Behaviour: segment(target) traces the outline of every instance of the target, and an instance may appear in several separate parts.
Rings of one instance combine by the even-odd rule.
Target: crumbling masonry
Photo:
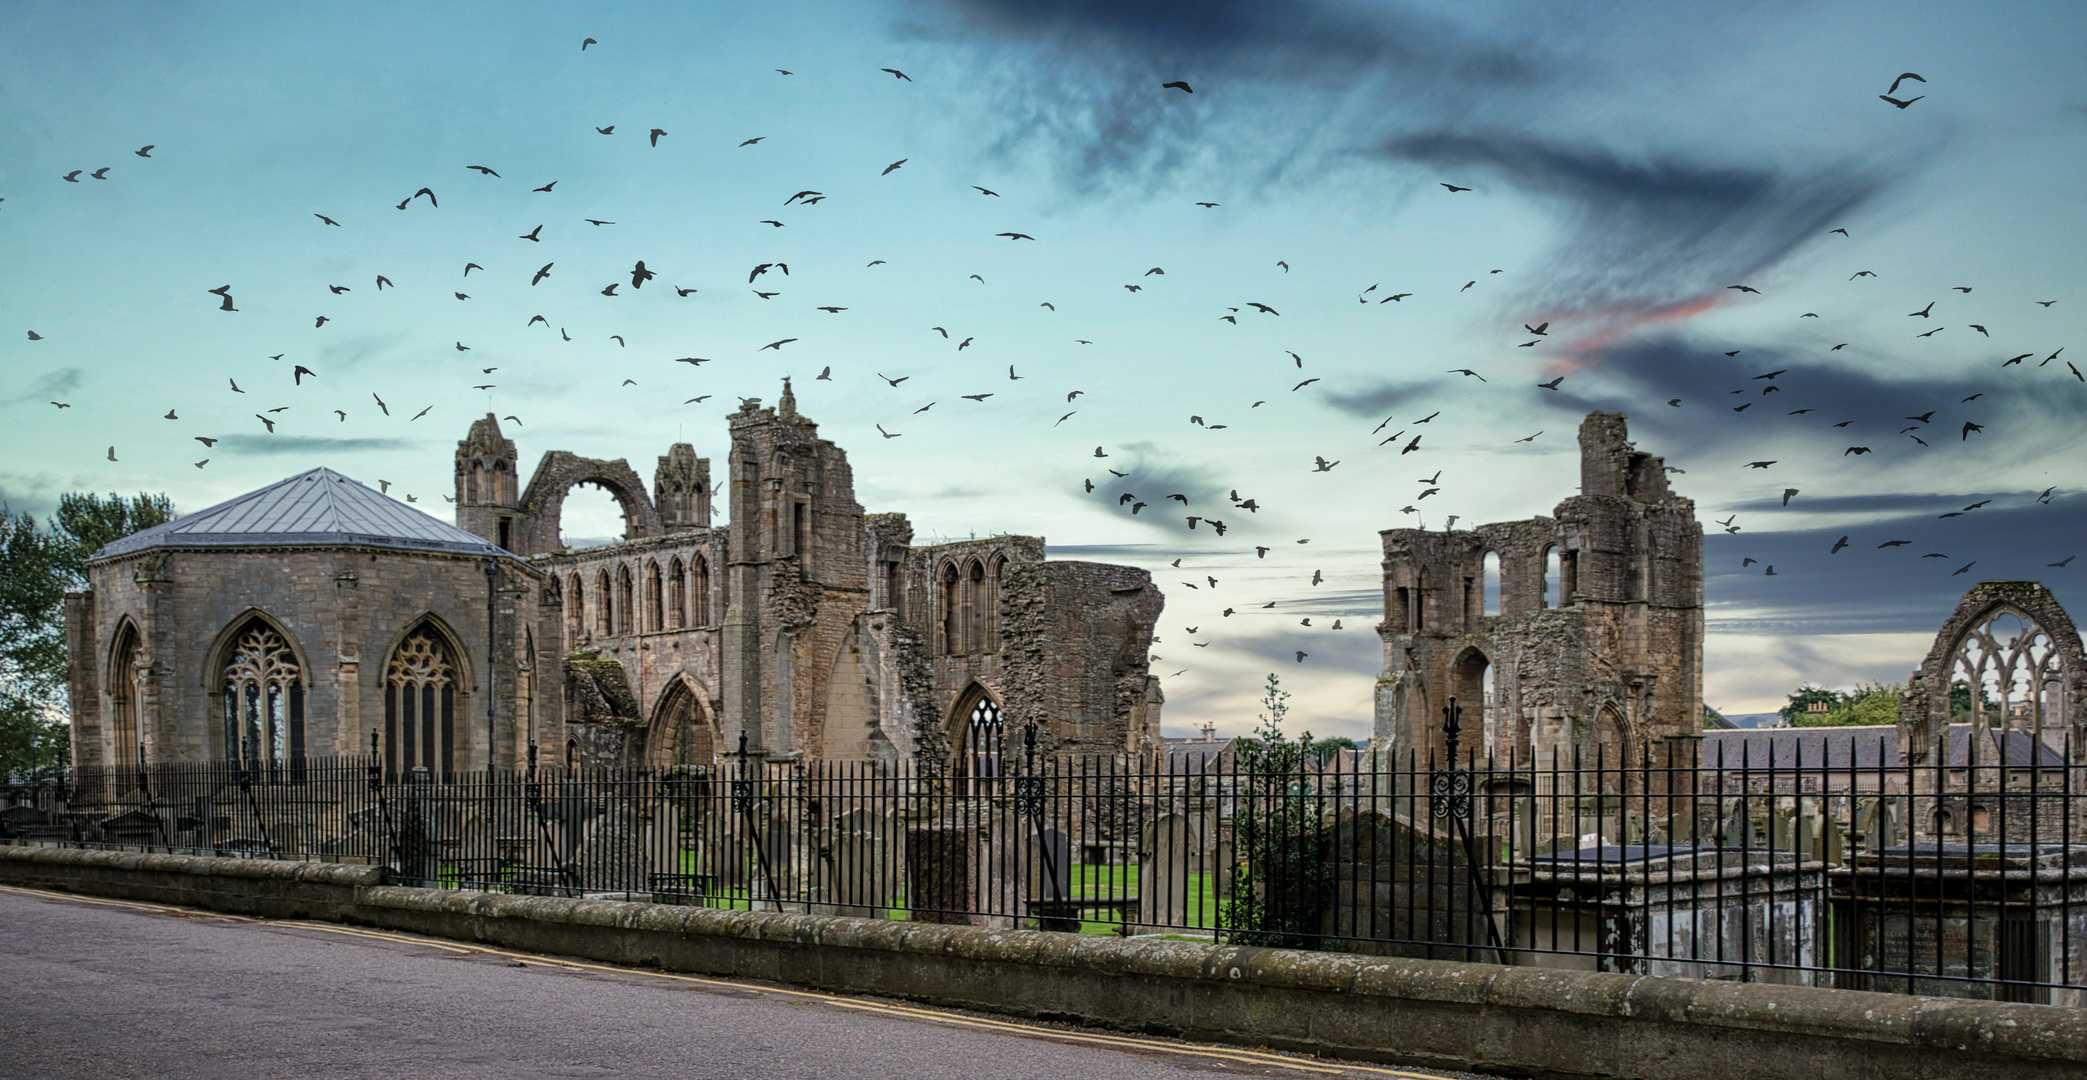
[[[1697,738],[1700,732],[1703,641],[1702,533],[1691,500],[1672,493],[1662,459],[1631,446],[1622,414],[1590,413],[1580,428],[1581,493],[1559,503],[1551,516],[1445,531],[1383,530],[1385,620],[1378,628],[1385,647],[1384,668],[1376,689],[1374,744],[1380,749],[1441,753],[1443,710],[1453,695],[1462,711],[1462,747],[1549,764],[1555,751],[1568,769],[1576,752],[1589,766],[1661,740]]]

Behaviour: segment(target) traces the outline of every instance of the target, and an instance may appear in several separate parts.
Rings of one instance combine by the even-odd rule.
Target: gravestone
[[[650,852],[641,841],[644,837],[636,805],[622,800],[614,800],[590,821],[573,861],[580,888],[589,892],[631,893],[650,890],[650,878],[655,869]]]
[[[1194,819],[1170,813],[1147,823],[1141,831],[1139,849],[1138,923],[1147,931],[1186,926],[1193,915],[1198,922],[1211,923],[1214,912],[1192,910],[1192,898],[1197,895],[1196,882],[1209,880],[1212,862],[1202,830]]]
[[[821,901],[814,913],[878,919],[888,918],[898,890],[902,869],[899,863],[894,822],[889,816],[876,815],[863,808],[845,812],[823,838],[821,858],[815,874],[814,893]]]
[[[907,829],[905,863],[908,905],[913,921],[962,925],[983,925],[974,922],[978,887],[978,862],[983,853],[976,828],[941,824],[921,824]]]

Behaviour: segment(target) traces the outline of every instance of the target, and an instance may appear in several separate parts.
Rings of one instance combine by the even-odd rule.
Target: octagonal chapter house
[[[368,751],[373,732],[393,773],[423,765],[440,775],[515,761],[537,716],[533,672],[557,665],[558,638],[537,633],[543,573],[484,539],[425,514],[328,468],[317,468],[103,547],[87,562],[88,591],[67,596],[66,611],[75,760],[82,765],[124,765],[144,761],[240,761],[270,769],[294,768],[308,758]],[[495,715],[486,715],[488,679]]]

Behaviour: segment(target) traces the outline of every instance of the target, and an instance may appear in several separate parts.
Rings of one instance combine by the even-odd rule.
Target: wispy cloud
[[[1796,358],[1780,347],[1749,347],[1737,358],[1698,344],[1681,334],[1663,334],[1603,350],[1601,375],[1569,378],[1557,393],[1541,393],[1541,405],[1576,417],[1592,410],[1627,412],[1636,437],[1658,447],[1670,462],[1748,454],[1785,460],[1801,459],[1851,471],[1893,462],[1942,460],[1935,456],[1984,446],[1983,440],[2037,432],[2036,452],[2053,453],[2078,444],[2087,414],[2087,395],[2052,392],[2074,382],[2059,368],[1983,367],[1936,375],[1905,371],[1881,372],[1838,361]],[[1986,430],[1965,436],[1964,421],[1982,424]],[[1871,448],[1868,454],[1848,454],[1857,445]],[[1781,371],[1773,381],[1755,377]]]
[[[1326,403],[1336,410],[1353,416],[1375,418],[1383,416],[1386,411],[1418,399],[1424,400],[1442,385],[1437,381],[1407,382],[1383,380],[1351,391],[1328,391],[1322,395]]]
[[[1803,243],[1815,240],[1878,193],[1883,179],[1864,167],[1842,164],[1793,170],[1711,163],[1671,154],[1624,155],[1601,147],[1568,145],[1513,132],[1471,132],[1442,129],[1397,136],[1380,149],[1387,159],[1486,173],[1525,193],[1558,204],[1568,226],[1532,306],[1541,318],[1594,317],[1574,332],[1606,341],[1621,327],[1673,317],[1676,306],[1708,307],[1710,298],[1742,295],[1725,289],[1771,267]]]
[[[349,453],[406,449],[415,445],[414,441],[398,438],[340,438],[305,436],[241,434],[223,437],[219,443],[225,450],[253,455],[305,455],[333,452]]]
[[[25,403],[41,403],[56,399],[80,387],[83,381],[83,372],[78,368],[69,367],[52,371],[38,377],[25,392],[16,396],[0,400],[0,404],[9,405]]]
[[[1344,140],[1338,118],[1344,98],[1359,92],[1375,97],[1450,102],[1473,88],[1531,87],[1552,77],[1544,53],[1479,37],[1438,16],[1403,6],[1337,2],[1230,0],[1188,5],[1170,0],[945,0],[927,7],[954,14],[959,36],[979,49],[981,67],[995,72],[996,108],[1008,122],[999,150],[1040,142],[1051,151],[1068,186],[1084,191],[1110,183],[1157,184],[1190,164],[1221,156],[1231,174],[1277,175],[1331,129]],[[1202,83],[1194,95],[1159,88],[1161,81]]]
[[[1231,506],[1226,489],[1210,467],[1169,459],[1155,444],[1142,441],[1119,445],[1111,457],[1096,461],[1095,490],[1084,498],[1097,505],[1150,528],[1187,532],[1187,514],[1226,516]],[[1141,501],[1146,505],[1134,515],[1130,508]],[[1185,496],[1186,504],[1169,497],[1173,495]]]

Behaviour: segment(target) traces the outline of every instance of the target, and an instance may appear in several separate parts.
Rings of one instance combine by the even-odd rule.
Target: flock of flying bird
[[[1262,508],[1256,497],[1242,497],[1235,488],[1219,506],[1196,506],[1186,492],[1161,490],[1133,491],[1128,485],[1144,487],[1144,476],[1135,468],[1122,472],[1103,464],[1110,477],[1097,486],[1092,474],[1082,482],[1083,492],[1134,517],[1151,508],[1154,516],[1170,511],[1180,514],[1189,532],[1205,528],[1217,538],[1240,525],[1239,514],[1255,515]],[[1387,416],[1369,435],[1378,447],[1399,446],[1398,457],[1422,451],[1423,428],[1443,414],[1438,410],[1408,421],[1380,440],[1395,418]],[[751,293],[765,301],[781,295],[779,280],[791,277],[790,265],[780,260],[752,265],[745,283]],[[599,295],[616,299],[626,287],[633,295],[660,276],[639,259],[631,268],[599,289]],[[1782,392],[1785,369],[1753,376],[1763,386],[1737,388],[1730,393],[1749,397],[1730,411],[1743,415],[1768,395]],[[1215,318],[1236,327],[1242,319],[1278,319],[1283,313],[1264,301],[1248,300],[1227,307]],[[1912,425],[1894,434],[1926,448],[1932,445],[1922,436],[1937,430],[1932,421],[1941,408],[1906,418]],[[1423,501],[1442,492],[1442,469],[1436,468],[1432,476],[1419,479],[1418,493],[1399,510],[1406,515],[1418,515]],[[1355,294],[1358,304],[1401,304],[1418,295],[1417,291],[1379,292],[1381,283],[1373,283]],[[424,197],[428,212],[441,208],[432,184],[421,186],[391,207],[398,212],[410,211]],[[526,289],[534,289],[556,274],[563,274],[555,248],[546,249],[553,257],[526,274]],[[1182,567],[1183,559],[1174,559],[1171,568],[1191,573],[1202,581],[1178,581],[1181,586],[1200,592],[1219,590],[1222,581],[1214,575]],[[804,188],[780,200],[783,207],[812,207],[827,199],[825,192]],[[200,290],[217,299],[216,311],[239,313],[233,284]],[[1551,335],[1552,321],[1520,324],[1530,339],[1513,347],[1536,348]],[[1895,79],[1882,99],[1902,110],[1923,98],[1899,99],[1894,96],[1905,81],[1927,82],[1910,71]],[[490,272],[477,261],[466,261],[452,294],[456,302],[473,299],[463,286],[473,271],[481,271],[481,282]],[[271,435],[289,406],[273,406],[254,412],[254,418]],[[72,170],[59,178],[66,183],[80,183],[83,175],[94,181],[108,181],[112,167]],[[1154,266],[1121,287],[1133,296],[1147,288],[1146,279],[1165,276],[1165,268]],[[1062,425],[1079,414],[1082,389],[1067,391],[1063,404],[1070,406],[1051,426]],[[961,353],[974,344],[975,335],[956,340],[945,326],[933,326],[925,332],[939,334],[941,342],[955,341],[954,351]],[[536,245],[547,243],[541,222],[505,243]],[[525,329],[541,326],[545,334],[555,330],[564,342],[574,340],[564,327],[555,327],[545,315],[532,315]],[[301,363],[291,363],[292,389],[304,387],[306,379],[319,379],[319,373]],[[470,163],[462,168],[477,175],[474,182],[503,180],[501,172],[490,166]],[[2048,354],[2037,366],[2061,362],[2073,377],[2087,383],[2087,378],[2071,361],[2060,361],[2061,348]],[[1958,432],[1962,443],[1985,429],[1976,419],[1964,418]],[[1208,647],[1212,642],[1199,625],[1186,627],[1192,647]],[[1315,455],[1310,473],[1328,473],[1343,461]],[[1465,366],[1445,373],[1484,383],[1493,382],[1478,370]],[[994,235],[1011,243],[1037,242],[1031,233],[1009,230]],[[788,336],[761,345],[754,353],[782,350],[800,339]],[[1212,431],[1224,430],[1229,424],[1208,422],[1202,415],[1189,415],[1187,423]],[[346,228],[336,217],[313,211],[319,229]],[[913,376],[876,374],[888,389],[897,390]],[[650,127],[644,138],[655,149],[670,133],[661,127]],[[1186,81],[1161,83],[1159,92],[1195,93]],[[1989,499],[1940,515],[1944,518],[1960,517],[1987,506]],[[558,198],[556,179],[530,189],[531,193]],[[379,293],[396,287],[388,276],[377,274],[370,288]],[[1318,376],[1299,378],[1287,391],[1295,394],[1322,380]],[[329,299],[353,292],[360,285],[328,284]],[[1542,390],[1558,392],[1566,376],[1560,375],[1534,385]],[[1874,446],[1850,444],[1843,456],[1868,455],[1877,452]],[[673,360],[696,367],[716,361],[714,357],[685,356]],[[1302,374],[1306,360],[1296,352],[1284,351],[1296,374]],[[1936,303],[1931,301],[1909,316],[1926,320],[1934,318]],[[882,178],[903,168],[911,158],[899,158],[877,173]],[[1891,537],[1875,548],[1892,549],[1913,545],[1911,540]],[[1740,533],[1736,514],[1717,522],[1726,533]],[[1475,190],[1472,186],[1440,183],[1450,197]],[[906,432],[888,429],[881,421],[874,427],[884,439],[901,438]],[[1738,295],[1761,295],[1751,284],[1735,284],[1727,287]],[[981,404],[994,397],[994,392],[957,395],[962,399]],[[1781,463],[1773,459],[1747,462],[1745,468],[1767,470]],[[832,317],[848,311],[849,307],[827,304],[815,309]],[[593,229],[614,227],[615,220],[580,218]],[[1493,269],[1454,290],[1458,294],[1474,288],[1484,276],[1503,273]],[[1105,444],[1094,447],[1090,461],[1111,459]],[[2034,353],[2023,353],[2001,363],[2003,369],[2033,358]],[[436,406],[428,403],[405,420],[410,423],[428,415]],[[594,127],[598,136],[616,138],[616,124]],[[973,184],[979,198],[1001,198],[1000,192]],[[1833,545],[1830,555],[1854,545],[1851,533]],[[896,68],[882,68],[897,81],[912,83],[911,77]],[[333,320],[326,314],[315,314],[313,328],[321,331]],[[699,290],[670,284],[677,298],[688,298]],[[1804,416],[1820,411],[1818,405],[1789,410],[1790,416]],[[392,416],[384,398],[372,393],[374,403],[384,416]],[[193,436],[207,450],[221,440],[216,436]],[[1985,324],[1966,323],[1967,330],[1992,338]],[[1253,544],[1256,559],[1265,559],[1274,546]],[[755,136],[737,144],[740,149],[758,146],[767,136]],[[1784,488],[1782,502],[1786,506],[1801,492],[1796,488]],[[926,413],[940,401],[932,400],[910,411],[912,416]],[[149,144],[133,152],[139,158],[150,159],[155,146]],[[228,393],[247,394],[234,378],[228,378]],[[1009,365],[1006,378],[1015,382],[1028,378]],[[1325,580],[1321,570],[1312,571],[1309,586],[1316,587]],[[1275,609],[1281,600],[1250,603],[1258,609]],[[834,370],[828,365],[814,379],[831,381]],[[471,384],[474,391],[493,391],[498,383]],[[1855,272],[1850,281],[1877,277],[1869,270]],[[769,217],[758,223],[782,229],[786,223]],[[452,346],[460,354],[473,348],[459,338]],[[1270,271],[1291,272],[1287,261],[1277,261]],[[683,405],[700,403],[715,395],[705,394],[683,401]],[[1949,327],[1936,326],[1916,336],[1931,337]],[[1218,209],[1218,202],[1200,201],[1195,205],[1206,210]],[[1299,619],[1299,628],[1315,628],[1309,615]],[[1854,420],[1841,420],[1832,426],[1843,430],[1858,422]],[[1545,433],[1540,431],[1513,442],[1530,443]],[[1227,605],[1219,617],[1231,618],[1239,609]],[[339,423],[348,421],[347,410],[333,409]],[[1302,664],[1311,653],[1294,649],[1296,661]],[[1684,408],[1682,398],[1666,399],[1666,406]],[[500,369],[497,365],[478,369],[488,378]],[[1336,617],[1325,629],[1343,630],[1342,620]],[[163,419],[178,422],[177,410],[169,409]],[[2043,492],[2038,501],[2048,503],[2056,488]],[[582,42],[581,51],[600,43],[590,37]],[[207,456],[192,463],[199,470],[211,462]],[[1967,298],[1974,290],[1970,285],[1955,288]],[[106,453],[109,461],[119,460],[113,444]],[[1245,407],[1253,410],[1269,403],[1263,398]],[[865,269],[886,265],[886,259],[872,260]],[[1750,555],[1742,561],[1746,568],[1760,563]],[[280,353],[268,358],[280,365],[288,353]],[[607,335],[623,348],[626,344],[622,335]],[[1957,404],[1968,404],[1985,395],[1973,394]],[[1955,570],[1956,575],[1970,571],[1975,561]],[[44,340],[44,336],[30,329],[30,341]],[[520,426],[520,416],[508,415],[502,418]],[[1079,346],[1092,345],[1091,339],[1071,339]],[[2062,568],[2072,561],[2071,556],[2050,566]],[[1947,559],[1946,553],[1930,552],[1925,557]],[[1056,313],[1055,305],[1045,300],[1039,305]],[[71,408],[70,403],[51,401],[59,409]],[[387,492],[393,483],[380,479],[380,487]],[[1819,318],[1817,313],[1805,312],[1798,318]],[[1763,573],[1775,575],[1774,565],[1766,565]],[[984,277],[975,273],[969,277],[984,285]],[[792,76],[791,70],[775,69],[780,76]],[[1310,538],[1299,538],[1294,545],[1310,544]],[[1447,527],[1454,528],[1457,517],[1447,518]],[[1805,388],[1792,384],[1793,397]],[[1831,231],[1848,239],[1845,228]],[[417,502],[417,497],[407,492],[406,501]],[[1829,352],[1846,347],[1844,343],[1834,345]],[[635,380],[624,379],[624,386],[635,385]],[[2053,301],[2038,301],[2047,309]]]

